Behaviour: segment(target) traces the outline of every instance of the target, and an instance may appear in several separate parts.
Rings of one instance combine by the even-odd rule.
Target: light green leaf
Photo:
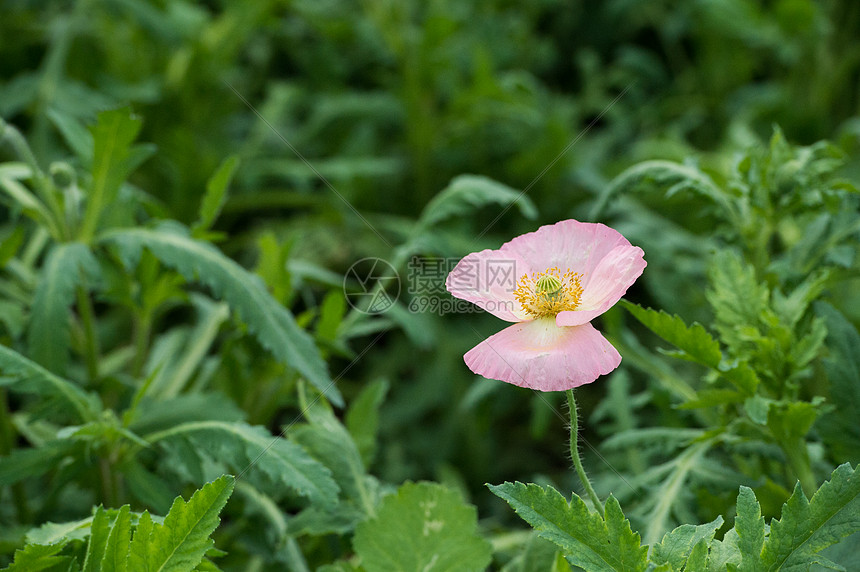
[[[82,572],[99,572],[101,569],[100,565],[105,553],[105,549],[109,534],[110,520],[106,512],[102,506],[98,506],[91,522],[89,540],[86,551]]]
[[[86,393],[73,383],[57,376],[18,353],[0,344],[0,371],[3,375],[0,379],[0,387],[6,386],[12,391],[35,394],[43,397],[60,399],[70,406],[72,410],[81,421],[93,421],[99,418],[100,405],[96,397]]]
[[[3,569],[4,572],[36,572],[64,564],[71,559],[68,557],[56,555],[64,548],[68,541],[50,545],[32,544],[25,545],[25,547],[15,551],[13,563],[9,566]]]
[[[765,522],[761,514],[760,506],[752,489],[741,485],[737,501],[737,512],[734,529],[737,535],[737,547],[740,553],[741,561],[739,569],[743,572],[759,572],[765,570],[761,556],[765,535]]]
[[[715,520],[709,523],[697,526],[687,524],[680,526],[664,536],[661,542],[652,547],[651,562],[655,564],[668,564],[672,570],[681,571],[695,546],[701,541],[705,541],[706,553],[708,545],[713,538],[716,531],[723,524],[723,518],[719,516]],[[695,570],[701,568],[689,568]]]
[[[207,452],[231,466],[237,471],[243,471],[253,463],[253,469],[263,472],[275,483],[293,490],[315,503],[330,505],[336,501],[338,489],[328,469],[308,455],[299,445],[272,435],[262,427],[253,427],[243,423],[230,423],[218,421],[202,421],[182,424],[158,433],[144,436],[151,443],[170,438],[183,437],[192,441],[195,447]]]
[[[128,563],[131,535],[131,526],[130,509],[129,505],[124,505],[120,509],[108,536],[101,565],[101,572],[126,572],[128,569]]]
[[[485,569],[491,559],[491,551],[489,543],[477,535],[477,512],[475,508],[464,504],[457,493],[435,483],[406,483],[399,488],[398,492],[383,499],[376,517],[361,523],[356,529],[353,545],[362,562],[362,567],[368,572],[422,571],[427,572],[468,572]]]
[[[70,315],[76,288],[90,280],[96,279],[99,273],[98,262],[89,248],[84,243],[72,242],[56,245],[51,249],[38,276],[38,283],[32,305],[28,333],[28,346],[32,359],[46,368],[60,375],[65,374],[69,354],[70,336]]]
[[[234,155],[224,160],[207,182],[206,191],[200,208],[199,219],[192,228],[193,233],[197,236],[201,233],[210,229],[220,213],[226,200],[228,187],[239,165],[240,161],[238,156]]]
[[[148,511],[144,511],[140,516],[130,544],[129,555],[127,562],[128,567],[133,571],[142,570],[147,570],[149,555],[153,550],[152,545],[152,540],[154,524]]]
[[[191,570],[200,563],[204,555],[214,544],[210,536],[220,522],[218,515],[231,495],[235,482],[232,476],[225,475],[196,491],[187,503],[178,496],[163,523],[154,525],[148,540],[141,540],[141,544],[133,547],[138,549],[136,560],[132,565],[132,570],[148,570],[162,572],[178,572]],[[140,531],[143,518],[137,528]]]
[[[698,572],[706,569],[709,551],[709,539],[704,538],[695,544],[687,560],[684,570],[686,572]]]
[[[784,504],[780,520],[773,520],[770,525],[770,533],[764,544],[762,558],[768,570],[806,570],[813,562],[828,563],[818,552],[836,543],[841,539],[860,530],[860,475],[847,463],[838,467],[831,475],[831,479],[823,484],[809,501],[798,484],[789,500]]]
[[[491,491],[508,502],[514,510],[542,536],[560,546],[572,564],[594,572],[613,571],[636,572],[645,570],[647,565],[647,547],[641,546],[639,533],[634,534],[614,497],[610,496],[606,503],[604,520],[599,514],[589,511],[583,500],[574,494],[570,503],[554,488],[516,482],[499,485],[488,485]]]
[[[719,343],[706,331],[702,325],[697,323],[687,326],[681,318],[676,315],[671,316],[663,311],[642,308],[641,306],[622,300],[624,307],[630,311],[633,316],[661,338],[681,349],[686,358],[712,368],[717,368],[722,358]]]
[[[533,203],[524,193],[483,176],[471,175],[460,175],[451,181],[449,185],[429,201],[421,213],[418,223],[419,227],[426,229],[452,216],[464,216],[474,210],[489,204],[498,204],[507,207],[516,205],[524,217],[531,219],[537,218],[537,210]]]
[[[726,570],[737,570],[741,562],[741,557],[738,545],[738,535],[734,528],[726,532],[722,541],[718,540],[712,540],[710,547],[707,570],[709,572],[726,572]]]
[[[258,339],[278,360],[292,367],[314,385],[334,404],[343,405],[342,397],[329,376],[326,366],[311,336],[297,325],[292,314],[272,297],[258,277],[250,273],[206,242],[196,240],[165,226],[157,230],[138,228],[110,231],[101,237],[103,241],[116,244],[127,265],[139,258],[142,248],[146,247],[164,264],[177,270],[188,280],[198,280],[208,286],[234,309]]]

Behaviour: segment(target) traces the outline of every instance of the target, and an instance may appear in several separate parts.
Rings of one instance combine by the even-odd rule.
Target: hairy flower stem
[[[578,413],[572,389],[566,391],[569,408],[570,418],[570,450],[572,459],[577,473],[592,503],[602,517],[604,513],[603,505],[595,491],[583,467],[578,448]]]

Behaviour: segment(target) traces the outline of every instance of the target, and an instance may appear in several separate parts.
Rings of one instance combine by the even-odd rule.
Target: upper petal
[[[642,273],[647,264],[642,249],[629,245],[623,245],[615,248],[605,255],[593,271],[585,276],[581,301],[578,310],[561,312],[556,316],[558,326],[576,326],[587,322],[606,311],[615,304]]]
[[[514,297],[514,292],[518,278],[529,271],[528,263],[514,253],[489,249],[469,254],[461,260],[449,274],[446,280],[446,287],[453,296],[469,301],[500,318],[507,321],[516,322],[521,321],[527,317],[520,304]]]
[[[614,229],[598,223],[585,223],[570,219],[544,226],[533,232],[516,237],[501,247],[500,251],[509,255],[513,254],[528,262],[531,271],[541,272],[557,266],[563,272],[570,270],[588,276],[595,270],[606,255],[618,246],[630,246],[630,242]]]
[[[621,356],[609,342],[589,323],[574,327],[559,327],[551,317],[512,325],[485,340],[464,355],[464,359],[468,367],[476,374],[541,391],[561,391],[592,382],[601,375],[611,372],[620,364]]]

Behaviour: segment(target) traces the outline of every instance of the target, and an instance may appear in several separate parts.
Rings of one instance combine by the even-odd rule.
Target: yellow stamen
[[[581,283],[582,275],[568,270],[563,275],[557,266],[540,273],[524,274],[518,282],[514,294],[525,312],[535,318],[555,316],[562,311],[576,310],[580,303],[583,289]]]

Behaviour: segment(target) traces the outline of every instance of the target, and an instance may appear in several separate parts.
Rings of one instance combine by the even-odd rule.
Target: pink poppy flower
[[[464,355],[464,360],[472,371],[482,376],[542,391],[566,390],[595,381],[599,376],[611,372],[620,364],[621,355],[589,322],[615,304],[642,273],[646,265],[642,249],[634,246],[618,232],[604,225],[565,220],[515,238],[497,250],[485,250],[465,256],[447,277],[446,287],[452,295],[470,302],[504,320],[516,323],[488,338]]]

